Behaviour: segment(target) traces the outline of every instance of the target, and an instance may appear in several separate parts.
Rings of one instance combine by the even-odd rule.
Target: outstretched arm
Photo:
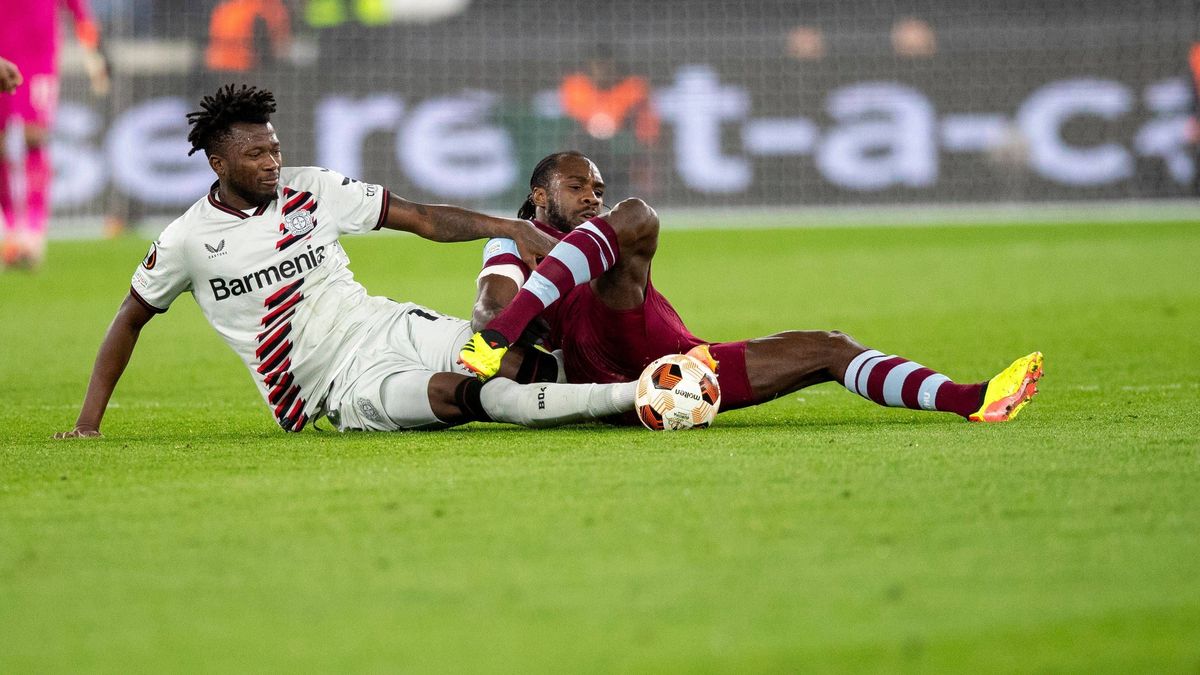
[[[128,295],[119,309],[102,342],[94,365],[82,408],[72,431],[56,433],[55,439],[100,436],[99,427],[109,401],[117,383],[130,359],[142,327],[155,315],[132,296]]]
[[[554,238],[540,231],[528,221],[490,216],[457,207],[444,205],[429,205],[408,201],[392,194],[383,226],[390,229],[410,232],[427,239],[440,242],[456,242],[499,237],[512,239],[516,242],[522,259],[531,269],[536,267],[538,258],[546,255],[557,242]]]

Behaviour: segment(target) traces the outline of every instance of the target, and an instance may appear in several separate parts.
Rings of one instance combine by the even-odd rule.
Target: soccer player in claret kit
[[[283,167],[278,137],[268,119],[276,106],[271,92],[231,85],[202,100],[202,111],[189,114],[191,151],[204,150],[218,179],[208,193],[165,229],[134,273],[130,290],[103,340],[75,428],[56,437],[96,436],[109,399],[133,351],[142,327],[184,292],[191,292],[208,322],[243,360],[280,428],[295,432],[323,413],[338,430],[438,429],[471,421],[497,421],[543,427],[632,411],[636,383],[575,385],[547,382],[523,385],[502,377],[484,384],[454,363],[460,346],[472,335],[469,323],[420,306],[372,296],[354,279],[338,237],[385,227],[444,242],[500,237],[517,242],[518,258],[532,262],[555,243],[525,220],[496,218],[449,206],[422,205],[401,199],[377,185],[359,182],[318,167]],[[504,362],[504,375],[532,371],[540,353],[527,361],[520,352]]]
[[[637,378],[646,365],[662,355],[686,352],[716,371],[720,382],[722,412],[758,404],[811,385],[836,379],[852,392],[881,405],[954,413],[971,421],[1000,422],[1013,418],[1036,392],[1036,384],[1042,373],[1042,353],[1034,352],[1017,360],[990,381],[964,384],[901,357],[866,348],[838,331],[789,331],[746,341],[711,343],[692,335],[667,299],[651,284],[650,265],[657,249],[659,225],[656,213],[641,200],[627,199],[604,213],[604,183],[597,165],[578,152],[568,151],[549,155],[536,166],[530,181],[531,192],[518,214],[561,241],[534,270],[518,254],[512,240],[497,239],[487,242],[472,321],[477,332],[461,351],[460,361],[484,380],[493,375],[510,345],[538,337],[538,326],[546,327],[545,338],[548,348],[560,350],[567,382],[619,382]]]

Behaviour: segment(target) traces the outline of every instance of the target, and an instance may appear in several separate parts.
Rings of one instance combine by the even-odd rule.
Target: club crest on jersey
[[[384,423],[383,417],[378,410],[369,399],[360,397],[356,401],[356,406],[359,412],[363,417],[380,424]]]
[[[303,209],[284,216],[284,228],[290,235],[299,236],[311,231],[315,226],[315,221],[311,212]]]

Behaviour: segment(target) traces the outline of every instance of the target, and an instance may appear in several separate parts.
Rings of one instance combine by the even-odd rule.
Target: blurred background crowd
[[[62,2],[61,94],[49,143],[54,167],[52,227],[65,234],[90,228],[104,218],[113,233],[138,220],[176,212],[204,193],[213,178],[201,156],[187,157],[185,113],[224,82],[248,83],[272,89],[281,103],[276,122],[288,165],[317,164],[386,185],[407,197],[506,212],[520,205],[532,163],[548,152],[575,147],[598,159],[614,197],[641,196],[660,206],[698,208],[783,207],[1177,199],[1195,193],[1196,83],[1200,77],[1200,9],[1195,1],[1125,0],[812,0],[679,0],[586,2],[582,0],[90,0],[111,77],[105,96],[90,87],[86,43],[69,38],[73,19]],[[19,163],[20,135],[8,134],[6,152]]]

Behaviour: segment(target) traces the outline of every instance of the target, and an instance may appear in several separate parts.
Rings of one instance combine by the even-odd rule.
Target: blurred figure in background
[[[2,260],[5,266],[36,268],[44,257],[46,232],[49,215],[49,190],[52,180],[52,170],[48,142],[57,104],[59,85],[57,67],[59,41],[57,19],[58,1],[44,0],[30,3],[17,0],[0,0],[0,42],[6,55],[24,74],[25,83],[12,94],[0,98],[0,204],[5,224]],[[100,33],[86,0],[65,0],[64,4],[73,16],[76,36],[86,51],[85,61],[95,95],[105,95],[108,90],[108,65],[100,49]],[[16,163],[9,157],[7,139],[9,128],[14,122],[20,122],[24,133],[24,186],[20,201],[14,188]]]
[[[894,53],[900,58],[928,58],[934,56],[937,50],[937,42],[936,35],[931,25],[925,20],[912,17],[904,17],[897,20],[893,25],[891,33],[891,40]]]
[[[583,149],[591,156],[598,157],[602,163],[613,168],[612,183],[618,191],[651,196],[657,193],[652,154],[659,139],[661,122],[652,102],[652,91],[647,79],[637,74],[623,73],[608,45],[600,45],[582,70],[566,75],[559,85],[559,98],[564,114],[578,123],[578,132],[566,144]]]
[[[787,35],[786,52],[790,57],[799,61],[819,61],[827,56],[827,47],[824,33],[819,27],[802,24],[792,28]]]
[[[1191,113],[1188,120],[1187,131],[1187,140],[1192,149],[1192,155],[1196,163],[1196,168],[1193,173],[1193,190],[1195,194],[1200,195],[1200,42],[1196,42],[1190,47],[1188,56],[1189,78],[1188,78],[1192,93],[1191,106]]]
[[[292,39],[291,21],[288,10],[282,0],[225,0],[217,5],[211,16],[209,31],[209,41],[205,53],[205,62],[209,71],[220,73],[245,73],[258,67],[264,60],[275,61],[287,59]],[[270,50],[258,49],[260,27],[265,29],[265,37]]]

